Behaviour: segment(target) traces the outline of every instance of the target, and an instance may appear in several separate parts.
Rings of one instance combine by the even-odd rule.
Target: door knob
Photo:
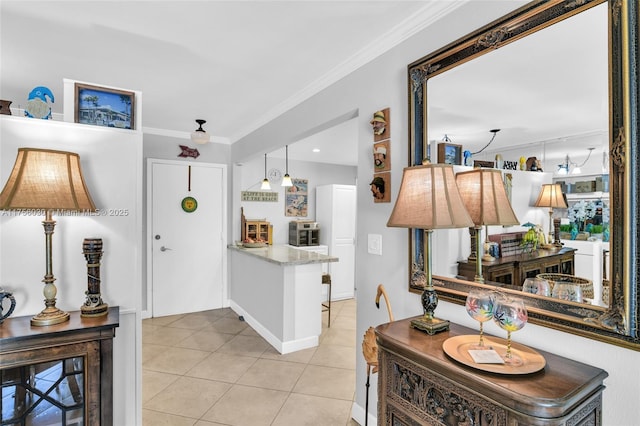
[[[173,250],[164,246],[161,246],[160,249],[160,251],[165,252],[163,251],[171,250]]]

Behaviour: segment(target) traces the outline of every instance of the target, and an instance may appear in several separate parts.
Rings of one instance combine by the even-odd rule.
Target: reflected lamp
[[[458,192],[452,166],[443,164],[429,164],[404,168],[401,186],[393,210],[387,223],[387,227],[395,227],[421,229],[425,231],[424,246],[424,264],[426,284],[421,297],[424,313],[422,317],[411,321],[411,326],[431,334],[449,329],[449,321],[435,317],[434,312],[438,303],[438,298],[432,282],[431,249],[431,241],[433,229],[442,229],[472,227],[473,223]]]
[[[476,274],[474,278],[475,282],[484,282],[482,274],[482,262],[496,260],[487,253],[480,257],[482,246],[480,242],[482,226],[486,228],[485,237],[488,242],[488,226],[493,225],[509,226],[520,224],[509,202],[502,178],[502,174],[499,170],[478,168],[470,171],[457,173],[456,180],[460,195],[473,223],[476,230],[474,237],[477,252],[476,263]]]
[[[0,195],[0,210],[8,210],[19,211],[23,210],[42,211],[45,216],[43,223],[45,236],[46,272],[43,280],[44,284],[45,309],[31,319],[31,326],[42,326],[60,323],[69,320],[69,314],[55,307],[57,290],[54,283],[55,279],[52,270],[52,237],[56,223],[52,218],[53,212],[70,211],[95,211],[96,209],[83,178],[79,154],[75,153],[43,149],[19,148],[14,166]]]
[[[559,184],[543,184],[538,197],[534,205],[536,207],[549,207],[549,234],[547,244],[544,248],[553,249],[559,249],[562,245],[559,238],[559,226],[560,220],[553,221],[553,208],[566,208],[568,207],[563,195],[561,185]]]

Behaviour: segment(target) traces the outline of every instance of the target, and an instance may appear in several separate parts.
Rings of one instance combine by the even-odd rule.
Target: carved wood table
[[[115,328],[119,326],[119,307],[110,307],[106,315],[91,318],[81,317],[80,311],[71,312],[69,321],[55,325],[35,327],[30,325],[30,316],[8,318],[0,326],[0,372],[2,395],[0,424],[15,425],[23,424],[34,425],[93,425],[110,426],[113,421],[113,387],[112,383],[113,363],[112,357]]]
[[[443,351],[443,343],[450,337],[464,335],[477,335],[478,331],[452,323],[449,331],[436,334],[432,336],[410,327],[410,318],[377,326],[375,330],[379,349],[378,410],[378,424],[397,426],[442,425],[488,425],[495,426],[510,425],[601,425],[601,418],[603,382],[608,375],[606,371],[543,351],[537,351],[547,361],[543,369],[534,373],[519,375],[487,372],[456,362]]]

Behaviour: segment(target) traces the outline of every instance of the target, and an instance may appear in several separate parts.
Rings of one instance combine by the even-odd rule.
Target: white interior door
[[[334,213],[332,251],[331,255],[339,258],[339,262],[331,263],[329,266],[332,276],[332,298],[337,299],[354,298],[355,278],[355,249],[356,227],[356,187],[349,185],[335,185],[334,196]]]
[[[158,162],[148,164],[151,169],[151,228],[149,233],[152,263],[151,273],[152,313],[153,317],[215,309],[223,306],[225,231],[226,227],[224,211],[226,194],[224,188],[224,165],[198,164],[182,162]],[[181,201],[186,197],[192,197],[198,202],[194,212],[185,212]]]

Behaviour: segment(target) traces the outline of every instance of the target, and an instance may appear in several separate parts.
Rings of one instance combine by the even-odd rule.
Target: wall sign
[[[241,191],[241,201],[248,201],[269,202],[278,202],[278,192],[268,191]]]

